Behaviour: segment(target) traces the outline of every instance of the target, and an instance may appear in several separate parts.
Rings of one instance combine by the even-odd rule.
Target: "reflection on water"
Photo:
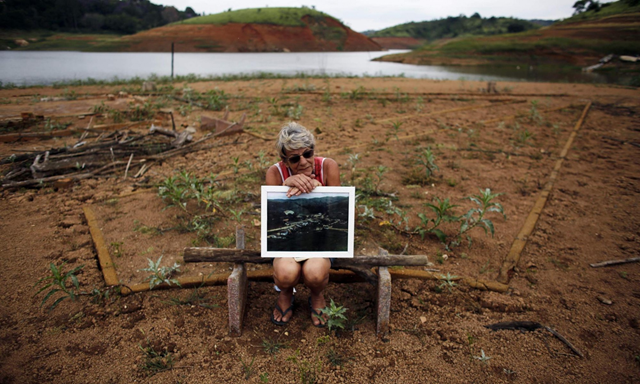
[[[316,52],[294,53],[176,53],[174,73],[178,75],[196,74],[203,77],[245,74],[262,72],[291,75],[302,73],[314,75],[393,76],[449,80],[536,81],[607,82],[617,82],[617,73],[605,75],[575,71],[563,72],[561,68],[542,70],[538,68],[496,67],[460,67],[424,66],[370,61],[379,56],[407,51],[396,50],[384,52]],[[0,82],[20,85],[51,84],[57,82],[88,79],[111,80],[115,78],[126,79],[136,77],[146,78],[153,74],[168,77],[171,73],[171,53],[95,53],[50,51],[40,52],[18,51],[0,51]]]
[[[332,197],[309,198],[299,198],[269,199],[267,205],[267,252],[292,251],[317,252],[335,251],[344,252],[348,251],[348,215],[349,201],[348,196],[330,196]]]

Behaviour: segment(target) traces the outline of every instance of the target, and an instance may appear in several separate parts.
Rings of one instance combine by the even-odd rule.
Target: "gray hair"
[[[307,147],[314,148],[315,144],[315,140],[313,134],[303,126],[295,122],[290,122],[283,126],[279,134],[276,144],[276,149],[279,155],[283,159],[287,158],[286,157],[285,149],[289,151]]]

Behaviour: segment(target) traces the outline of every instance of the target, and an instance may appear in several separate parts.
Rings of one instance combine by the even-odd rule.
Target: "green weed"
[[[299,360],[300,350],[296,350],[294,354],[286,359],[295,364],[298,369],[298,373],[300,380],[301,384],[317,384],[319,381],[319,373],[321,370],[322,365],[321,361],[317,361],[316,363],[312,363],[306,360]]]
[[[471,209],[461,217],[461,224],[457,240],[456,240],[450,244],[451,246],[458,245],[461,240],[461,236],[464,235],[471,230],[477,227],[482,228],[486,233],[490,232],[493,238],[494,232],[493,222],[485,217],[489,212],[497,212],[503,215],[504,219],[506,220],[502,204],[492,201],[503,193],[492,194],[489,188],[481,190],[479,195],[475,195],[465,198],[475,203],[477,207]],[[472,242],[470,237],[466,235],[470,247]]]
[[[59,303],[66,299],[69,299],[75,301],[80,294],[79,289],[79,283],[76,275],[84,266],[84,264],[64,273],[63,268],[66,262],[57,267],[53,262],[49,266],[51,274],[40,279],[36,282],[35,287],[42,285],[34,296],[35,296],[48,289],[51,288],[46,294],[41,302],[40,306],[42,307],[47,301],[58,293],[62,293],[62,296],[58,297],[48,309],[50,311],[54,309]],[[71,284],[71,288],[67,286]]]
[[[255,361],[255,357],[254,356],[249,364],[247,364],[240,356],[240,361],[242,365],[242,369],[245,379],[246,380],[247,380],[253,375],[254,371],[253,365]]]
[[[172,354],[165,350],[158,352],[152,346],[146,347],[142,347],[140,344],[139,347],[143,354],[143,360],[140,366],[141,369],[147,372],[150,376],[160,372],[172,369],[174,364],[173,358]]]
[[[327,328],[331,331],[338,328],[343,329],[348,318],[344,314],[348,309],[341,306],[337,306],[331,298],[330,304],[326,307],[320,310],[321,315],[314,314],[320,321],[325,321],[325,319],[322,315],[326,315],[326,322]]]
[[[158,285],[164,283],[169,285],[174,284],[180,286],[180,284],[177,279],[171,279],[172,275],[177,272],[180,272],[178,263],[174,263],[173,266],[167,267],[159,267],[163,256],[160,256],[156,262],[150,259],[147,259],[150,265],[146,268],[141,269],[138,271],[150,272],[150,275],[145,278],[144,281],[149,281],[149,286],[151,290]]]
[[[423,170],[426,178],[428,181],[433,176],[434,172],[439,170],[438,166],[435,163],[435,157],[433,153],[430,148],[426,148],[419,154],[416,160],[416,164],[423,166]]]
[[[419,213],[417,214],[421,222],[416,228],[415,230],[424,240],[424,236],[428,233],[434,234],[443,244],[446,240],[446,235],[438,228],[442,223],[453,222],[457,221],[459,218],[455,216],[450,211],[457,206],[450,203],[449,198],[442,200],[436,196],[433,201],[435,203],[426,203],[425,206],[433,211],[436,217],[432,218],[427,217],[424,213]]]
[[[458,277],[459,276],[451,275],[448,271],[446,275],[441,275],[442,282],[439,286],[440,291],[441,290],[446,287],[451,294],[452,292],[452,288],[456,287],[458,285],[455,281]]]

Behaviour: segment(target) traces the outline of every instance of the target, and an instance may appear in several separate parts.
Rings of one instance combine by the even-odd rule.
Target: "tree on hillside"
[[[601,5],[598,0],[579,0],[574,3],[573,8],[575,9],[574,14],[574,15],[593,10],[597,12],[601,9]]]

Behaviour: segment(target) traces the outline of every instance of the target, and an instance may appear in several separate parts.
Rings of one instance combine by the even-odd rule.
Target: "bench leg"
[[[246,268],[243,263],[235,263],[234,269],[227,282],[228,284],[228,301],[229,323],[229,333],[233,336],[241,336],[245,304],[246,303],[247,287],[247,279]]]
[[[377,324],[376,333],[379,338],[385,338],[389,332],[389,320],[391,296],[391,277],[387,267],[381,267],[378,268],[377,306]]]
[[[242,327],[247,294],[247,277],[245,263],[235,263],[233,271],[229,277],[227,282],[228,286],[228,301],[229,323],[229,333],[233,336],[241,336],[242,332]],[[236,228],[236,249],[245,249],[245,235],[244,228],[241,226]]]

